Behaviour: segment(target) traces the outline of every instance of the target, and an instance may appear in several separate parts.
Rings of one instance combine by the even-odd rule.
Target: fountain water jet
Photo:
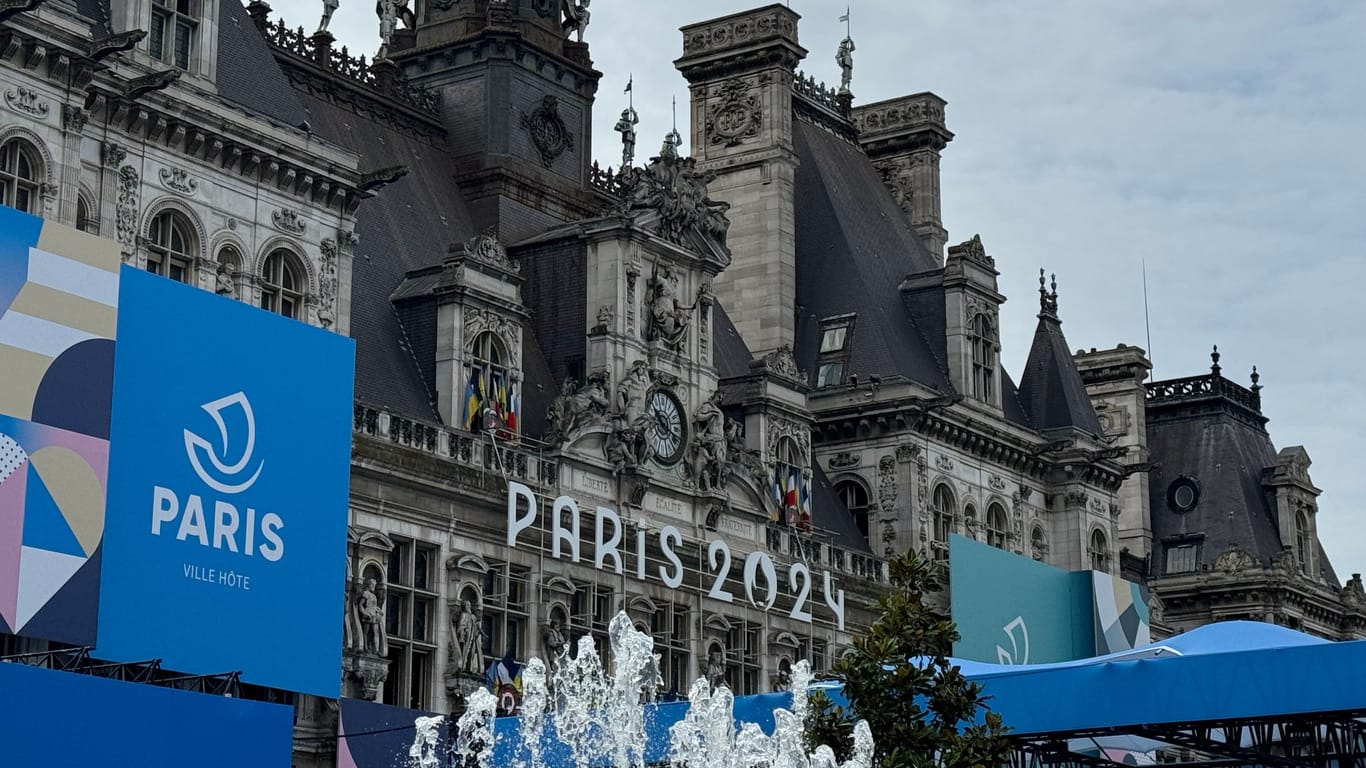
[[[625,611],[617,613],[608,627],[613,670],[607,675],[591,636],[580,637],[577,655],[561,654],[549,682],[545,663],[533,657],[522,671],[523,695],[517,732],[527,757],[514,760],[515,768],[548,768],[546,758],[551,737],[565,747],[575,768],[645,768],[647,706],[661,682],[652,637],[635,629]],[[839,764],[831,748],[823,745],[808,754],[804,742],[804,723],[809,710],[808,691],[813,675],[804,659],[792,667],[792,709],[775,709],[773,734],[767,734],[755,723],[736,724],[733,710],[735,697],[725,685],[713,689],[705,679],[698,679],[689,690],[687,714],[669,729],[670,764],[683,768],[872,768],[873,741],[866,722],[859,721],[854,730],[854,747],[850,759]],[[458,720],[447,765],[459,768],[493,768],[495,696],[482,688],[467,696],[465,713]],[[433,761],[436,726],[427,723],[440,718],[418,718],[418,735],[410,753],[409,768],[446,768]],[[562,768],[557,760],[549,768]]]

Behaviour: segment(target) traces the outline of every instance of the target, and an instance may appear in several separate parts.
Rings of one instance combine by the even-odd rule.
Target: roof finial
[[[1255,393],[1260,391],[1262,387],[1259,383],[1260,379],[1260,375],[1255,364],[1252,368],[1251,377],[1251,390]]]
[[[1221,357],[1216,343],[1213,347],[1211,355],[1212,364],[1211,369],[1212,375],[1219,376],[1221,372],[1221,366],[1218,364]]]
[[[1052,275],[1051,292],[1046,277],[1045,269],[1041,268],[1039,275],[1040,310],[1040,316],[1056,318],[1058,308],[1056,274]]]

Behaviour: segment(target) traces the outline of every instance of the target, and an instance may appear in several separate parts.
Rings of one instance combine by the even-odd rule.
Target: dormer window
[[[1310,526],[1308,518],[1303,510],[1296,510],[1295,515],[1295,549],[1299,567],[1302,573],[1310,573],[1310,559],[1312,551],[1312,538],[1310,532]]]
[[[996,332],[991,318],[985,313],[979,313],[974,316],[969,328],[968,340],[971,349],[972,365],[971,391],[974,398],[989,404],[996,404]]]
[[[148,37],[150,54],[155,59],[188,71],[193,53],[200,10],[199,0],[153,0],[152,13]]]
[[[465,400],[464,426],[468,431],[477,432],[489,428],[497,430],[501,436],[515,435],[518,427],[518,398],[508,365],[509,358],[501,339],[491,331],[484,331],[475,338],[469,350],[468,372]]]
[[[844,382],[847,369],[855,315],[848,314],[822,319],[821,324],[821,334],[816,367],[816,388],[837,386]]]

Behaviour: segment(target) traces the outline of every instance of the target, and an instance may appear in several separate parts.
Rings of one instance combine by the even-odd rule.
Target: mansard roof
[[[713,361],[718,373],[719,378],[724,379],[749,375],[751,371],[750,365],[753,360],[753,356],[720,302],[713,305]]]
[[[1281,541],[1273,496],[1263,485],[1264,471],[1277,465],[1277,452],[1264,426],[1266,419],[1260,411],[1260,395],[1213,372],[1208,375],[1147,383],[1146,415],[1148,448],[1154,468],[1149,474],[1149,493],[1155,555],[1149,569],[1153,577],[1164,576],[1163,542],[1197,541],[1201,544],[1199,568],[1212,567],[1221,553],[1232,548],[1242,549],[1256,559],[1261,566],[1270,566],[1290,542]],[[1182,477],[1193,479],[1199,490],[1197,504],[1187,512],[1179,511],[1167,498],[1173,483]],[[1333,586],[1340,585],[1320,542],[1318,546],[1322,580]]]
[[[1041,431],[1075,429],[1098,437],[1103,434],[1093,405],[1087,393],[1062,331],[1056,308],[1056,290],[1051,295],[1043,293],[1043,306],[1031,348],[1019,386],[1019,398],[1034,427]]]
[[[867,158],[857,146],[797,116],[793,121],[794,143],[799,162],[796,174],[797,337],[794,352],[800,368],[813,371],[820,341],[820,319],[854,312],[857,316],[848,371],[860,375],[901,376],[948,395],[954,392],[944,360],[934,354],[929,331],[920,328],[904,307],[897,288],[906,274],[938,269],[937,260],[924,247]]]
[[[836,492],[833,485],[818,462],[813,462],[812,471],[812,523],[815,528],[830,535],[833,544],[848,550],[863,553],[873,553],[868,541],[861,533],[854,518]]]
[[[292,129],[300,130],[310,117],[299,96],[277,63],[268,43],[257,29],[242,4],[236,0],[220,0],[218,28],[219,35],[216,74],[217,91],[220,97],[247,110],[274,120]],[[354,148],[358,145],[342,145]]]

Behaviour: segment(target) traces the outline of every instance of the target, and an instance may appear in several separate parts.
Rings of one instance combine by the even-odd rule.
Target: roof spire
[[[1041,304],[1040,317],[1050,317],[1057,320],[1058,300],[1056,275],[1051,275],[1051,293],[1045,278],[1045,270],[1041,267],[1039,278],[1040,306]]]
[[[1219,363],[1221,357],[1216,343],[1213,347],[1211,355],[1212,364],[1211,367],[1211,373],[1215,376],[1219,376],[1221,373],[1221,367]]]

